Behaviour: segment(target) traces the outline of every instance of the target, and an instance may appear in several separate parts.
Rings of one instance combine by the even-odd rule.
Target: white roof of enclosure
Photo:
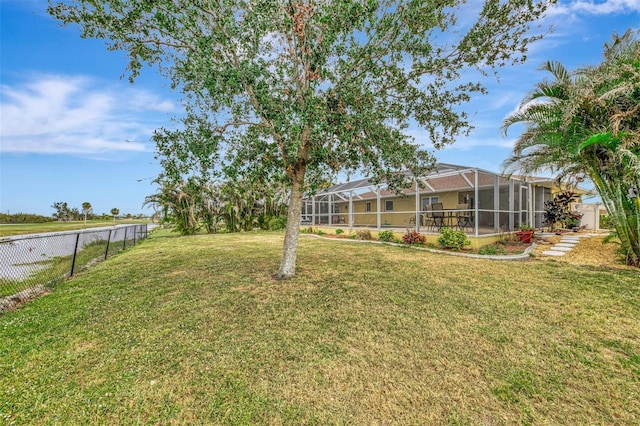
[[[499,178],[499,184],[507,184],[509,180],[499,174],[477,168],[443,163],[438,163],[435,169],[428,174],[417,178],[420,183],[420,193],[425,194],[452,191],[472,191],[475,187],[475,174],[478,173],[478,187],[489,187],[495,185],[495,178]],[[376,191],[377,185],[368,179],[363,179],[355,181],[337,184],[316,193],[315,196],[321,198],[327,195],[334,195],[344,200],[348,199],[350,193],[358,199],[365,199],[376,198]],[[394,191],[384,189],[385,185],[381,183],[381,197],[392,196],[398,194]],[[414,183],[410,188],[406,188],[400,192],[406,194],[414,194],[416,190]],[[404,171],[406,175],[412,177],[412,172]]]

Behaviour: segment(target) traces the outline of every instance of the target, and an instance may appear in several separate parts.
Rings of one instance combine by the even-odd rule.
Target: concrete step
[[[549,250],[541,252],[543,255],[554,256],[558,257],[566,255],[565,254],[565,252],[553,250]]]
[[[564,247],[556,245],[551,248],[552,251],[555,251],[567,252],[571,251],[574,248],[572,247]]]
[[[576,247],[577,244],[573,243],[561,243],[563,242],[555,244],[555,246],[560,247],[565,247],[572,248]]]

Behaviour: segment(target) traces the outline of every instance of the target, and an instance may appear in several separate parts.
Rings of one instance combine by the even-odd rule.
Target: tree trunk
[[[276,276],[277,279],[286,279],[295,276],[295,271],[298,243],[300,219],[301,215],[302,207],[304,177],[306,169],[305,165],[297,165],[292,174],[292,186],[287,211],[287,220],[281,261],[279,270]]]

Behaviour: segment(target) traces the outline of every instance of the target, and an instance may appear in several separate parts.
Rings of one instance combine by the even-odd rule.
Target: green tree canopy
[[[166,175],[174,177],[198,169],[223,171],[231,175],[250,175],[252,180],[284,180],[290,191],[287,225],[279,278],[294,276],[303,192],[315,189],[339,172],[360,170],[377,180],[384,180],[393,187],[403,185],[401,170],[407,168],[420,175],[435,161],[427,147],[419,146],[405,133],[410,124],[423,127],[435,149],[452,143],[455,137],[471,129],[466,115],[458,106],[470,99],[471,93],[485,91],[476,78],[468,79],[465,71],[474,69],[485,75],[498,67],[524,60],[529,43],[539,37],[529,35],[529,23],[537,19],[553,0],[485,0],[479,5],[460,0],[388,1],[156,0],[69,0],[51,4],[49,13],[66,23],[78,23],[83,36],[106,39],[109,49],[128,52],[130,76],[133,80],[146,64],[156,65],[185,95],[186,117],[180,130],[162,129],[155,138]]]

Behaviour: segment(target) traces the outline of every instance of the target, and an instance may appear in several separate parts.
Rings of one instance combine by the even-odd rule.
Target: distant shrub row
[[[39,215],[35,214],[21,213],[12,214],[0,213],[0,223],[5,224],[14,224],[35,223],[39,223],[52,222],[55,220],[53,218]]]

